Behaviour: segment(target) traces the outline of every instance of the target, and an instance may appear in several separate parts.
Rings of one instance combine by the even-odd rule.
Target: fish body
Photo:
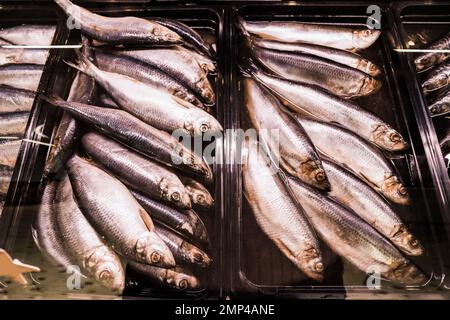
[[[188,193],[192,203],[194,207],[200,209],[207,210],[211,209],[214,205],[214,199],[206,188],[205,186],[191,178],[187,177],[180,176],[180,179],[184,185]]]
[[[28,112],[31,110],[35,96],[35,92],[27,90],[21,89],[16,88],[8,86],[0,85],[0,114],[8,113],[21,112]]]
[[[22,137],[25,131],[29,116],[29,112],[22,112],[18,113],[13,113],[0,115],[0,136],[13,136],[18,138]]]
[[[443,63],[434,69],[430,71],[426,78],[422,84],[422,87],[425,94],[427,94],[433,91],[446,87],[450,85],[450,61],[448,61]]]
[[[38,87],[44,66],[35,64],[8,64],[0,66],[0,85],[5,85],[13,87],[32,91],[36,91]]]
[[[7,194],[11,180],[12,174],[13,176],[13,171],[14,169],[8,166],[2,166],[4,165],[0,166],[0,195],[6,196],[5,195]]]
[[[436,116],[440,116],[447,115],[450,111],[450,90],[445,94],[441,96],[440,96],[430,105],[428,107],[432,117]]]
[[[450,52],[441,52],[438,50],[450,50],[450,32],[441,38],[430,44],[424,48],[427,52],[420,53],[414,60],[416,67],[417,71],[421,72],[426,70],[447,60],[450,58]]]
[[[7,166],[13,168],[15,165],[21,144],[22,140],[14,140],[12,141],[7,141],[5,142],[0,144],[0,165],[5,166]]]
[[[39,25],[25,24],[8,28],[4,28],[0,30],[0,38],[4,39],[10,43],[15,45],[46,46],[51,45],[56,30],[56,26],[48,25]]]
[[[0,64],[19,64],[23,63],[44,65],[46,61],[48,54],[48,49],[20,48],[0,48]]]

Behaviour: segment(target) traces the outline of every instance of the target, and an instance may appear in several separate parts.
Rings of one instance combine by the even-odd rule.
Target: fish
[[[0,65],[5,64],[19,64],[23,63],[32,64],[37,64],[44,65],[47,59],[49,51],[47,49],[23,48],[4,48],[0,47]]]
[[[92,278],[104,286],[118,292],[122,292],[125,285],[125,274],[119,258],[115,252],[110,248],[107,245],[101,237],[94,229],[80,210],[76,202],[69,177],[65,174],[63,180],[58,184],[55,198],[56,204],[56,223],[59,231],[60,239],[65,249],[75,263],[80,267],[82,274]]]
[[[13,136],[17,138],[21,138],[25,131],[29,116],[29,112],[21,112],[19,113],[12,113],[4,114],[0,115],[0,136]]]
[[[169,249],[155,232],[153,222],[124,185],[118,180],[94,165],[75,154],[67,163],[67,170],[79,207],[90,223],[112,246],[115,251],[124,257],[135,261],[162,267],[175,267],[175,260]]]
[[[288,114],[283,111],[282,107],[276,98],[265,88],[257,84],[258,83],[248,78],[243,80],[245,104],[252,124],[258,132],[260,138],[269,148],[274,153],[282,168],[291,174],[298,177],[307,183],[321,189],[326,190],[330,188],[325,172],[322,167],[319,156],[313,144],[302,126]]]
[[[432,104],[428,106],[428,108],[432,117],[441,116],[446,115],[450,113],[450,91],[449,89],[446,93],[438,97],[437,98]]]
[[[98,95],[97,102],[98,105],[106,108],[119,109],[121,108],[117,105],[117,104],[111,97],[110,95],[104,92],[103,92]]]
[[[0,195],[5,195],[8,193],[9,187],[13,173],[14,168],[7,166],[0,165]]]
[[[35,96],[35,92],[28,90],[20,89],[4,85],[0,85],[0,114],[19,112],[30,112],[34,101]]]
[[[42,96],[40,97],[53,105],[57,106],[70,113],[73,117],[94,127],[104,134],[118,141],[140,153],[150,158],[158,161],[164,164],[195,175],[208,182],[212,182],[213,176],[211,169],[206,162],[168,133],[157,129],[150,126],[131,115],[127,112],[122,110],[110,109],[106,113],[104,108],[73,102],[67,102],[56,96]]]
[[[0,85],[6,85],[20,89],[23,89],[33,91],[37,91],[40,80],[44,66],[36,64],[9,64],[5,65],[0,65]]]
[[[298,202],[302,207],[321,239],[335,252],[365,273],[377,273],[383,278],[404,285],[421,285],[427,282],[427,278],[413,263],[403,256],[399,250],[375,230],[372,226],[365,222],[352,211],[296,179],[292,177],[287,177],[288,184]]]
[[[443,52],[439,50],[450,50],[450,32],[445,35],[437,40],[426,46],[424,48],[427,52],[420,53],[415,57],[414,61],[416,68],[417,72],[422,72],[427,70],[434,66],[442,63],[450,58],[450,52]]]
[[[171,133],[177,130],[180,130],[193,136],[207,133],[214,134],[222,132],[222,128],[219,122],[210,114],[172,95],[145,84],[127,76],[100,70],[90,61],[85,56],[81,55],[78,65],[68,64],[77,69],[94,78],[113,98],[121,108],[154,127]]]
[[[371,29],[366,29],[332,25],[311,23],[305,23],[294,21],[247,21],[241,18],[239,23],[244,32],[258,37],[264,39],[290,43],[309,43],[345,50],[358,50],[365,49],[374,44],[381,34],[381,30]]]
[[[193,92],[198,95],[203,102],[208,105],[213,105],[215,102],[215,93],[207,77],[207,75],[191,54],[189,54],[184,51],[177,50],[169,47],[169,48],[135,49],[123,49],[115,51],[114,53],[134,58],[159,69],[168,74],[173,78],[177,79]]]
[[[13,168],[15,165],[19,151],[22,141],[23,140],[13,140],[11,141],[7,141],[3,143],[0,144],[0,165],[11,167]]]
[[[97,51],[95,57],[97,65],[101,70],[113,73],[118,73],[130,77],[160,90],[171,94],[192,104],[197,107],[204,109],[211,113],[210,107],[204,106],[202,102],[187,88],[180,82],[170,76],[159,69],[134,58],[106,53],[101,51]]]
[[[108,17],[96,14],[86,9],[76,5],[68,0],[55,0],[55,3],[65,12],[67,16],[71,17],[73,25],[78,27],[82,33],[91,38],[104,42],[112,44],[121,44],[125,45],[136,44],[177,44],[182,43],[182,38],[176,33],[154,21],[150,20],[131,16],[119,17]]]
[[[290,80],[298,81],[318,86],[334,94],[346,99],[351,98],[370,95],[377,91],[382,85],[380,81],[361,71],[344,65],[335,63],[329,60],[312,55],[287,52],[255,47],[252,51],[253,56],[263,65],[272,72],[281,77]]]
[[[149,159],[104,136],[94,132],[90,132],[83,135],[81,140],[83,148],[90,157],[131,189],[138,190],[145,195],[171,204],[181,209],[189,209],[192,207],[189,194],[180,180],[174,172],[156,162]]]
[[[153,19],[161,25],[166,27],[175,32],[183,38],[184,44],[190,48],[194,49],[206,56],[211,58],[215,57],[215,52],[212,46],[204,40],[200,34],[192,28],[181,22],[173,19],[169,19],[160,17],[157,17]]]
[[[364,180],[373,188],[394,203],[405,205],[409,204],[411,200],[407,189],[402,182],[391,163],[387,160],[381,151],[350,131],[338,126],[304,118],[298,115],[293,115],[304,128],[319,152],[324,155],[349,169]]]
[[[217,67],[215,62],[211,59],[199,53],[185,48],[180,46],[176,46],[177,49],[185,52],[193,56],[194,58],[206,74],[217,74]]]
[[[170,269],[160,268],[152,266],[142,264],[131,261],[128,265],[130,269],[134,271],[144,278],[144,280],[160,286],[166,288],[179,291],[195,291],[201,289],[201,284],[198,278],[190,271],[185,268],[178,266],[174,268]]]
[[[191,178],[179,175],[181,181],[184,185],[189,195],[192,204],[194,208],[202,209],[207,210],[211,209],[214,205],[214,199],[204,185]]]
[[[162,226],[155,225],[156,232],[159,236],[166,244],[171,250],[178,265],[179,264],[193,264],[200,267],[206,268],[212,263],[212,259],[202,250],[176,234],[168,229]]]
[[[261,146],[256,141],[245,141],[243,147],[243,166],[242,170],[244,195],[248,202],[259,226],[268,237],[289,260],[310,278],[320,281],[323,279],[325,268],[319,242],[310,224],[302,211],[291,198],[285,185],[270,163],[264,157],[264,153]]]
[[[51,45],[56,31],[56,26],[54,25],[23,24],[7,28],[0,29],[0,38],[14,45],[44,46],[48,46]]]
[[[275,50],[313,55],[330,60],[335,62],[361,71],[374,77],[379,75],[381,73],[381,69],[375,64],[356,53],[340,49],[338,49],[310,43],[289,43],[270,40],[266,40],[257,38],[253,38],[251,41],[252,45],[263,48]]]
[[[400,133],[380,118],[372,113],[360,107],[355,103],[331,94],[316,86],[272,76],[262,71],[256,67],[248,67],[246,72],[250,74],[257,81],[269,89],[284,102],[285,105],[293,111],[310,116],[322,121],[330,123],[336,123],[387,151],[401,151],[410,147]]]
[[[417,238],[411,233],[390,205],[390,204],[369,186],[349,171],[328,160],[322,159],[323,166],[327,173],[332,188],[328,194],[340,203],[354,211],[358,216],[369,224],[381,234],[391,241],[394,245],[404,253],[408,255],[417,256],[423,255],[424,249]]]
[[[433,91],[446,87],[450,85],[450,60],[441,64],[430,72],[424,80],[422,84],[423,91],[426,95]]]
[[[205,244],[209,244],[209,238],[207,230],[201,218],[192,210],[181,210],[173,208],[143,195],[142,193],[132,190],[130,191],[136,199],[152,218],[152,219],[157,221],[176,231],[190,239],[197,240]]]

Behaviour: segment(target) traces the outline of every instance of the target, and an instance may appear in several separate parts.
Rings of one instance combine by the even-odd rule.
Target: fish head
[[[206,79],[205,83],[207,83],[206,85],[202,86],[201,91],[201,95],[205,100],[208,104],[214,104],[215,102],[215,94],[208,81]]]
[[[399,133],[394,129],[388,125],[382,124],[377,126],[373,132],[372,137],[374,143],[388,150],[393,151],[398,151],[406,149],[409,146],[400,133]]]
[[[425,92],[428,92],[436,90],[446,86],[449,80],[448,77],[449,77],[446,73],[442,72],[441,72],[432,77],[424,82],[422,86]]]
[[[182,43],[183,41],[182,37],[176,33],[165,27],[161,25],[154,24],[150,29],[150,33],[159,38],[162,42],[175,43]]]
[[[421,256],[424,252],[424,247],[420,244],[419,240],[412,235],[403,224],[395,226],[395,231],[392,237],[392,241],[399,247],[409,255],[414,256]]]
[[[213,117],[202,110],[198,110],[197,114],[192,121],[189,122],[193,125],[186,128],[187,130],[191,129],[193,135],[200,136],[203,134],[217,134],[222,133],[223,129],[219,122]]]
[[[188,260],[193,264],[198,265],[202,267],[206,267],[210,265],[212,261],[212,259],[204,252],[195,246],[187,242],[183,242],[182,247],[184,247],[183,251],[187,253],[187,260]]]
[[[169,268],[175,266],[175,261],[173,255],[170,250],[156,233],[157,232],[147,232],[139,238],[136,243],[135,249],[139,262],[160,267]]]
[[[162,197],[167,201],[183,209],[190,209],[192,206],[191,200],[188,192],[182,184],[178,181],[174,181],[168,177],[165,177],[160,180],[159,185],[160,192]]]
[[[207,192],[190,186],[186,186],[186,190],[187,190],[190,196],[192,203],[198,206],[209,209],[210,208],[214,205],[214,200],[211,195]]]
[[[366,76],[363,81],[359,93],[362,95],[367,95],[372,94],[376,92],[382,87],[382,82],[377,79],[373,77],[369,76]]]
[[[85,264],[90,273],[94,276],[95,280],[102,284],[102,285],[115,291],[122,292],[124,288],[125,284],[125,273],[121,264],[120,260],[115,253],[112,252],[108,247],[104,246],[105,247],[98,248],[89,256],[85,262]]]
[[[407,260],[403,260],[396,266],[392,268],[387,272],[382,275],[390,280],[391,280],[404,285],[425,285],[429,280],[417,267]]]
[[[319,161],[315,160],[309,160],[302,163],[298,171],[298,176],[302,178],[302,180],[322,190],[330,190],[330,184],[326,175],[325,171],[322,167]]]
[[[312,247],[305,250],[299,255],[295,259],[298,263],[299,266],[301,266],[301,270],[309,277],[318,281],[323,281],[324,277],[325,266],[321,254],[314,248]]]
[[[375,64],[368,60],[364,59],[360,59],[360,60],[358,64],[358,69],[359,69],[372,76],[373,77],[378,76],[381,72],[380,68]]]
[[[397,176],[389,174],[385,174],[383,185],[381,187],[382,192],[387,198],[395,203],[405,205],[409,204],[411,202],[408,190],[399,180]]]
[[[170,287],[179,290],[183,291],[188,290],[197,290],[201,288],[199,280],[192,274],[190,272],[182,270],[181,268],[177,268],[168,271],[168,275],[166,280]]]
[[[429,111],[430,109],[430,112],[433,116],[442,115],[450,112],[450,104],[448,103],[441,103],[437,102],[430,106]]]
[[[437,63],[437,56],[434,54],[427,53],[422,55],[421,55],[414,60],[417,72],[418,71],[419,72],[424,71],[430,67]]]
[[[357,48],[367,48],[371,46],[378,38],[381,34],[381,30],[371,29],[363,29],[359,30],[354,30],[353,33],[353,39],[355,43]]]

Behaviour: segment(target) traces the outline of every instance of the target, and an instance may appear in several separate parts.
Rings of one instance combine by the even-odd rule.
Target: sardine
[[[282,107],[276,98],[265,88],[259,85],[254,81],[250,79],[244,79],[245,102],[249,117],[253,125],[258,132],[259,137],[266,143],[281,165],[287,172],[298,177],[307,183],[316,187],[326,190],[330,187],[324,170],[321,165],[320,159],[313,144],[300,124],[288,114],[283,111]]]
[[[111,97],[110,95],[104,92],[100,93],[97,99],[97,101],[98,105],[107,108],[120,109],[120,108],[117,104]]]
[[[35,92],[3,85],[0,85],[0,114],[18,112],[28,112],[31,110],[35,96]]]
[[[422,87],[425,94],[427,94],[431,92],[445,87],[450,85],[450,60],[440,65],[436,68],[430,71],[426,78],[422,84]]]
[[[0,115],[0,136],[13,136],[17,138],[21,138],[25,131],[29,116],[29,112],[22,112],[20,113],[12,113],[8,114]]]
[[[184,185],[188,193],[194,208],[202,209],[203,210],[207,210],[211,209],[214,205],[214,199],[206,188],[205,186],[191,178],[179,175],[181,181]]]
[[[428,107],[432,117],[439,116],[447,115],[450,111],[450,90],[443,94],[445,95],[440,96],[430,105]]]
[[[406,285],[421,285],[427,281],[426,277],[389,242],[374,229],[350,210],[296,179],[288,176],[288,184],[299,204],[301,205],[318,234],[327,245],[340,256],[346,259],[362,271],[366,273],[378,273],[385,279]]]
[[[56,26],[50,25],[39,25],[25,24],[8,28],[0,29],[0,38],[4,39],[14,45],[47,46],[51,45],[53,40],[56,29]]]
[[[391,241],[396,246],[406,254],[415,256],[422,255],[424,250],[420,243],[411,233],[392,208],[380,195],[350,172],[334,163],[327,160],[322,160],[323,165],[327,173],[331,186],[331,191],[328,193],[339,202],[351,209],[361,218],[377,230],[381,234]]]
[[[251,67],[247,72],[260,83],[264,85],[277,95],[293,111],[309,115],[321,121],[337,123],[367,140],[388,151],[397,151],[406,149],[409,145],[400,134],[382,119],[352,102],[333,95],[315,86],[299,82],[284,79],[270,75],[254,67]]]
[[[378,38],[381,34],[381,30],[355,28],[323,24],[307,23],[292,21],[246,21],[240,18],[239,22],[244,31],[264,39],[273,40],[291,43],[310,43],[346,50],[356,50],[365,49],[371,46]]]
[[[73,261],[80,267],[82,274],[92,278],[104,286],[116,291],[122,292],[125,285],[125,274],[119,258],[114,251],[107,246],[100,236],[89,223],[79,208],[75,200],[69,177],[65,175],[64,179],[58,186],[55,198],[57,204],[56,209],[56,221],[58,228],[61,242]]]
[[[148,264],[164,267],[171,267],[176,265],[173,256],[168,248],[155,232],[153,223],[151,219],[137,202],[125,186],[118,180],[92,164],[76,155],[74,155],[67,163],[68,172],[72,186],[80,208],[91,224],[113,247],[116,252],[129,259]]]
[[[54,0],[63,9],[67,16],[73,19],[73,24],[79,26],[81,32],[85,34],[89,37],[104,42],[114,44],[177,44],[182,42],[182,38],[178,34],[163,26],[151,20],[131,16],[121,17],[107,17],[93,13],[88,10],[74,4],[67,0]]]
[[[252,210],[258,224],[262,230],[274,243],[287,258],[310,278],[322,281],[325,268],[323,261],[319,242],[310,224],[302,211],[296,205],[288,193],[283,182],[269,163],[265,161],[263,152],[256,150],[263,148],[258,144],[254,142],[244,143],[243,172],[243,184],[244,194]]]
[[[0,144],[0,165],[8,166],[13,168],[15,165],[19,151],[22,141],[23,140],[15,140],[11,141],[8,141]]]
[[[407,189],[404,185],[390,162],[385,157],[381,151],[350,131],[338,126],[304,118],[298,115],[293,115],[304,128],[319,152],[325,155],[336,162],[348,168],[372,186],[377,191],[381,193],[388,199],[399,204],[410,204],[410,199],[409,194]]]
[[[265,67],[281,77],[291,80],[303,82],[318,86],[334,94],[344,98],[350,98],[369,95],[378,90],[381,86],[381,82],[361,71],[318,57],[311,55],[292,53],[256,47],[254,47],[253,54]]]
[[[439,50],[450,50],[450,32],[446,34],[446,35],[427,46],[423,47],[427,52],[420,53],[414,60],[416,67],[417,71],[421,72],[426,70],[445,61],[450,58],[450,52],[443,52]]]
[[[376,65],[358,54],[348,51],[324,46],[308,43],[288,43],[270,40],[259,39],[258,37],[251,40],[252,44],[262,48],[264,48],[281,51],[308,54],[331,60],[337,63],[351,67],[359,70],[372,76],[378,76],[381,72],[380,68]]]
[[[131,191],[134,196],[141,205],[153,219],[184,235],[193,240],[198,240],[203,243],[209,244],[209,238],[207,230],[201,218],[192,210],[183,210],[181,211],[170,207],[157,201],[151,199],[135,191]]]
[[[109,139],[95,132],[91,132],[84,135],[82,139],[82,145],[87,154],[95,160],[99,164],[104,167],[123,183],[131,189],[138,190],[145,195],[157,199],[164,201],[183,209],[187,209],[191,208],[191,203],[188,192],[180,180],[174,172],[159,164],[127,148],[119,143]]]
[[[0,195],[6,195],[9,189],[9,187],[13,173],[14,168],[7,166],[0,165]]]
[[[47,49],[23,48],[0,48],[0,64],[19,64],[23,63],[34,64],[39,64],[44,65],[46,61],[49,52]]]
[[[8,64],[0,66],[0,85],[6,85],[25,90],[36,91],[38,87],[41,77],[44,65],[30,64]]]

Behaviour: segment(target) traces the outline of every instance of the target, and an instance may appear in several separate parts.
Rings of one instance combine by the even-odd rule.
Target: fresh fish
[[[156,225],[155,228],[156,232],[159,236],[166,244],[171,250],[178,265],[179,264],[193,264],[202,267],[208,267],[212,263],[212,259],[205,252],[168,229],[161,226]]]
[[[125,274],[119,258],[105,243],[101,237],[90,224],[80,210],[75,200],[69,177],[65,175],[64,179],[58,186],[55,199],[58,204],[56,208],[56,222],[59,231],[60,239],[71,258],[81,269],[82,274],[92,278],[106,287],[116,291],[122,292],[124,288]]]
[[[98,95],[97,101],[100,107],[101,106],[107,108],[117,109],[121,109],[120,108],[117,104],[111,97],[110,95],[104,92],[103,92]]]
[[[84,135],[82,139],[82,145],[87,154],[100,164],[131,189],[138,190],[147,196],[164,201],[183,209],[187,209],[191,208],[191,203],[188,192],[183,185],[179,178],[172,171],[161,165],[127,148],[119,143],[109,139],[95,132],[91,132]]]
[[[184,291],[190,291],[197,290],[201,289],[200,281],[192,272],[188,270],[178,266],[172,269],[166,269],[142,264],[134,262],[130,262],[128,265],[132,270],[136,272],[140,275],[144,277],[144,280],[155,283],[160,286],[175,290]]]
[[[35,64],[8,64],[0,66],[0,85],[6,85],[14,87],[19,89],[23,89],[32,91],[36,91],[38,87],[44,66]]]
[[[0,115],[0,136],[13,136],[18,138],[22,137],[25,131],[29,116],[29,112],[22,112],[20,113],[12,113],[8,114]]]
[[[35,96],[35,92],[3,85],[0,85],[0,114],[18,112],[28,112],[31,110]]]
[[[0,165],[0,195],[6,195],[8,191],[11,180],[11,178],[13,174],[13,170],[14,170],[12,167]]]
[[[194,240],[199,240],[204,243],[209,244],[209,238],[206,227],[200,217],[192,210],[184,210],[180,211],[159,202],[146,197],[140,193],[133,191],[131,191],[134,196],[140,204],[152,218],[152,219],[164,224],[170,228]]]
[[[450,58],[450,52],[443,52],[440,50],[450,50],[450,32],[444,36],[436,41],[427,46],[423,48],[428,51],[419,54],[414,60],[416,67],[417,71],[421,72],[426,70],[445,61]]]
[[[306,23],[291,21],[246,21],[240,18],[239,22],[244,31],[263,39],[274,40],[282,42],[295,43],[311,43],[334,48],[346,50],[356,50],[365,49],[369,47],[377,40],[381,33],[381,30],[355,28],[322,24]]]
[[[267,68],[281,77],[291,80],[298,81],[318,86],[334,94],[344,98],[350,98],[369,95],[378,90],[382,86],[380,81],[359,70],[312,55],[293,53],[255,47],[252,54]]]
[[[211,57],[215,57],[215,52],[211,45],[204,40],[201,35],[197,33],[194,29],[179,21],[171,19],[157,17],[155,20],[159,24],[164,26],[175,32],[183,38],[185,44],[189,47],[197,50],[201,53],[207,56]]]
[[[8,28],[0,29],[0,38],[5,40],[14,45],[47,46],[51,45],[56,30],[56,26],[48,25],[39,25],[25,24]]]
[[[319,120],[324,121],[329,123],[334,122],[352,131],[367,140],[388,151],[399,151],[407,148],[408,144],[400,134],[382,119],[352,102],[333,95],[316,86],[284,79],[267,74],[256,68],[252,68],[248,71],[252,77],[275,93],[291,110],[311,116]]]
[[[168,47],[170,48],[137,49],[135,50],[128,49],[116,51],[118,52],[116,53],[140,60],[157,68],[168,74],[172,77],[178,80],[195,93],[199,95],[204,102],[211,105],[215,103],[215,94],[209,82],[206,74],[195,60],[193,56],[183,51],[178,50]]]
[[[95,14],[83,8],[72,3],[68,0],[54,0],[64,11],[67,15],[73,18],[73,24],[79,26],[81,32],[91,38],[104,42],[114,44],[176,44],[182,42],[182,38],[176,33],[156,22],[146,19],[131,16],[123,17],[108,17]]]
[[[282,110],[282,107],[276,98],[265,88],[259,85],[254,81],[250,79],[244,79],[245,104],[251,121],[253,125],[258,132],[259,136],[276,156],[282,167],[289,173],[298,177],[307,183],[316,187],[326,190],[330,187],[324,170],[321,165],[320,159],[313,144],[306,133],[296,120]]]
[[[127,111],[143,121],[159,129],[167,131],[171,133],[176,130],[182,130],[193,136],[205,133],[215,134],[221,132],[222,128],[218,121],[211,115],[204,111],[168,93],[149,86],[130,77],[114,73],[103,71],[99,69],[85,57],[81,55],[79,65],[77,66],[69,64],[92,77],[109,93],[122,109]]]
[[[210,113],[210,108],[204,106],[202,102],[188,89],[181,83],[159,69],[134,58],[111,54],[100,51],[97,51],[95,57],[98,66],[101,70],[113,73],[118,73],[130,77],[150,86],[169,93],[198,107],[203,109],[207,108]]]
[[[294,116],[305,129],[318,151],[338,163],[345,166],[369,183],[374,189],[381,193],[388,199],[399,204],[410,204],[410,199],[407,188],[402,183],[392,164],[388,161],[380,150],[374,147],[358,136],[348,130],[338,126],[304,118],[295,114]]]
[[[288,193],[283,182],[268,162],[264,161],[263,151],[258,152],[262,147],[253,141],[245,145],[244,151],[243,182],[244,194],[253,211],[257,222],[263,231],[275,244],[285,256],[309,277],[318,280],[322,280],[325,267],[322,258],[319,242],[310,224],[302,211],[296,205]]]
[[[440,96],[430,105],[428,107],[432,117],[446,115],[450,112],[450,90],[445,94],[441,96]]]
[[[129,259],[144,263],[165,267],[175,266],[173,255],[167,247],[154,231],[154,226],[152,221],[145,211],[137,202],[124,185],[118,180],[92,164],[76,155],[74,155],[67,163],[69,177],[81,210],[95,229],[111,244],[116,252]]]
[[[125,111],[121,110],[110,109],[106,113],[104,108],[72,102],[67,102],[57,97],[48,97],[42,96],[42,98],[52,104],[60,107],[77,119],[95,127],[106,135],[115,139],[144,155],[156,160],[162,163],[196,175],[208,182],[211,182],[213,178],[212,172],[208,164],[193,152],[187,148],[171,135],[167,133],[154,128],[146,124]]]
[[[426,78],[422,84],[422,87],[425,94],[427,94],[433,91],[443,88],[450,85],[450,61],[447,61],[430,71]]]
[[[44,65],[46,61],[48,54],[49,53],[47,49],[23,48],[0,48],[0,64],[19,64],[23,63],[32,64],[37,64]]]
[[[355,53],[348,51],[324,46],[308,43],[288,43],[270,40],[266,40],[257,38],[251,40],[252,44],[262,48],[270,49],[274,50],[291,52],[312,55],[331,60],[337,63],[351,67],[359,70],[372,76],[378,76],[381,72],[380,68],[370,61]]]
[[[406,254],[417,256],[423,254],[424,249],[416,238],[410,233],[408,229],[388,203],[376,192],[350,172],[330,161],[326,160],[322,160],[323,165],[327,173],[331,186],[330,196],[336,199],[337,201],[351,209],[361,218],[377,230],[381,234],[391,241],[396,246]]]
[[[0,165],[12,167],[12,169],[15,165],[21,144],[22,140],[11,140],[13,141],[8,141],[0,144]]]
[[[324,242],[334,251],[364,272],[369,273],[377,272],[383,278],[405,285],[421,285],[427,281],[426,277],[389,242],[367,223],[357,216],[350,210],[296,179],[289,177],[288,183],[295,197],[304,210],[315,229]]]
[[[214,205],[214,199],[206,188],[205,186],[191,178],[182,176],[178,176],[184,185],[188,193],[194,208],[196,207],[200,209],[207,210],[211,209]]]
[[[184,51],[193,56],[194,58],[206,74],[213,74],[217,73],[217,68],[215,63],[209,58],[197,52],[189,50],[183,47],[179,46],[175,47],[179,50]]]

